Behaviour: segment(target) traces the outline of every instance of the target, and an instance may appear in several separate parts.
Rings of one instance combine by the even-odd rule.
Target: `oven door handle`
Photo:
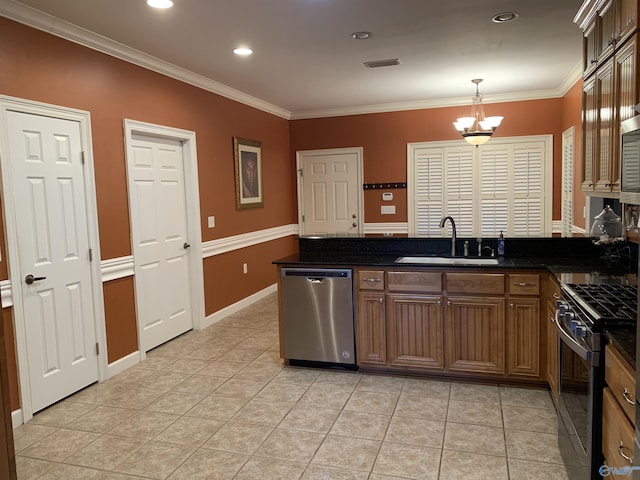
[[[597,366],[599,362],[598,354],[596,354],[580,344],[563,328],[562,323],[558,318],[559,312],[557,311],[553,319],[561,339],[572,350],[581,358],[593,366]]]

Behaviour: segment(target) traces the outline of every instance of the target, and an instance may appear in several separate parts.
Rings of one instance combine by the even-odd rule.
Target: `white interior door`
[[[305,235],[322,234],[345,234],[362,233],[363,229],[362,209],[360,198],[362,148],[357,148],[337,149],[298,152],[300,227],[301,233]]]
[[[99,373],[90,256],[90,247],[84,179],[80,125],[75,121],[12,111],[7,113],[9,140],[9,153],[16,233],[18,243],[19,271],[11,271],[12,282],[22,278],[20,303],[24,318],[26,343],[27,365],[21,364],[20,369],[28,368],[32,413],[39,410],[98,380]]]
[[[181,141],[136,133],[132,133],[127,155],[131,226],[133,246],[136,298],[141,350],[145,352],[191,329],[193,325],[190,291],[191,287],[189,262],[190,242],[187,231],[183,146]]]

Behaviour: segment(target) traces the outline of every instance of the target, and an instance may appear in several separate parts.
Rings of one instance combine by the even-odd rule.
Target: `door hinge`
[[[96,351],[96,355],[99,355],[100,353],[99,344],[100,343],[96,342],[95,347]]]
[[[85,152],[83,151],[81,151],[81,164],[84,165],[85,163]]]
[[[300,177],[303,177],[303,169],[301,168],[299,169],[298,170],[298,171],[300,175]]]
[[[92,262],[93,260],[93,258],[92,249],[89,249],[89,261]]]
[[[305,222],[305,215],[302,215],[302,222]]]

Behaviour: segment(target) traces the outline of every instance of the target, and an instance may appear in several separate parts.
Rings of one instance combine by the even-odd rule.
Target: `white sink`
[[[498,265],[498,258],[477,258],[455,257],[440,257],[418,256],[408,256],[406,257],[400,257],[395,260],[395,263],[414,263],[436,265]]]

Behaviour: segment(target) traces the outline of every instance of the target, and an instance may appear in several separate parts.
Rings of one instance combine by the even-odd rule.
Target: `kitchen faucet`
[[[456,228],[454,219],[450,216],[445,216],[447,217],[443,217],[440,223],[440,228],[444,228],[445,224],[447,220],[450,220],[451,225],[452,229],[452,237],[451,256],[454,257],[456,253]]]

